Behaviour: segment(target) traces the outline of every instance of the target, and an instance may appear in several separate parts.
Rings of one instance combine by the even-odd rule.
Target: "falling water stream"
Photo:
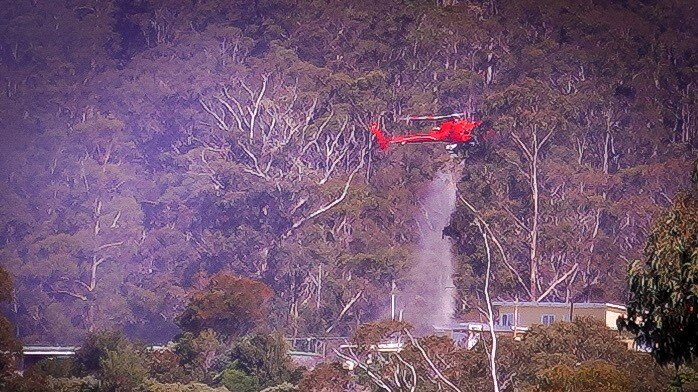
[[[417,334],[433,334],[433,327],[446,325],[452,320],[454,312],[454,298],[455,290],[452,277],[453,271],[451,242],[442,235],[443,227],[447,226],[456,204],[456,186],[453,171],[445,171],[438,174],[430,184],[421,203],[421,212],[417,218],[420,238],[416,262],[409,276],[399,288],[398,308],[404,309],[403,319],[413,325]]]

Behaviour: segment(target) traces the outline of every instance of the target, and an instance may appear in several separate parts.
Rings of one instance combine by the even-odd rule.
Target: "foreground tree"
[[[228,392],[229,390],[224,387],[213,388],[201,383],[190,383],[186,384],[178,383],[171,383],[165,384],[149,380],[145,383],[144,390],[147,392]]]
[[[671,372],[659,366],[646,354],[628,350],[626,345],[618,339],[618,333],[609,329],[603,321],[582,317],[570,322],[558,322],[549,326],[537,325],[526,333],[521,341],[499,336],[496,361],[499,390],[509,392],[580,391],[660,391],[666,389],[671,379]],[[325,380],[336,380],[337,384],[354,380],[360,385],[382,391],[409,391],[432,392],[448,390],[458,392],[496,390],[489,368],[491,348],[490,336],[481,334],[479,341],[469,349],[445,336],[431,336],[415,338],[396,322],[363,324],[353,340],[357,347],[343,349],[339,356],[355,364],[352,379],[342,379],[331,369],[313,370],[298,384],[301,388],[316,380],[314,391],[328,392],[338,390],[330,388]],[[401,350],[380,352],[376,343],[385,341],[401,332],[404,343]]]
[[[318,365],[303,377],[299,384],[299,389],[304,391],[313,392],[342,392],[348,390],[351,384],[351,375],[343,368],[341,364],[337,362],[327,362]]]
[[[135,390],[141,387],[148,374],[147,363],[144,355],[145,347],[129,340],[117,331],[101,331],[96,333],[89,334],[76,354],[75,361],[75,366],[71,366],[75,374],[82,377],[89,376],[95,377],[101,381],[101,391],[114,391]],[[46,375],[65,377],[65,374],[56,374],[56,372],[51,372]],[[75,382],[85,383],[88,379],[82,379]],[[72,369],[67,369],[68,373]]]
[[[12,325],[8,319],[0,315],[0,390],[8,387],[8,383],[13,376],[14,366],[14,359],[21,348],[20,343],[15,339]],[[4,269],[0,266],[0,301],[6,301],[11,299],[12,287],[12,283],[10,277]]]
[[[132,391],[137,390],[141,388],[148,374],[148,371],[141,351],[137,349],[134,345],[129,343],[121,346],[114,350],[108,351],[104,357],[100,359],[100,368],[101,390],[107,392]]]
[[[587,317],[578,317],[572,322],[557,322],[550,326],[534,326],[524,337],[521,344],[515,344],[513,353],[508,353],[505,348],[501,357],[508,362],[502,367],[504,374],[517,374],[513,379],[514,385],[518,390],[535,391],[569,390],[578,391],[600,390],[609,391],[657,391],[665,389],[671,378],[670,372],[654,363],[646,354],[628,350],[626,345],[618,339],[618,333],[611,330],[603,322]]]
[[[557,365],[542,372],[541,375],[542,380],[539,391],[578,391],[582,392],[605,391],[612,392],[631,391],[632,388],[627,375],[611,364],[602,361],[592,362],[583,363],[575,367],[564,365]]]
[[[271,387],[288,381],[295,383],[300,379],[300,374],[288,355],[288,347],[282,335],[278,333],[260,334],[249,335],[237,340],[229,353],[229,362],[226,370],[223,374],[224,380],[223,384],[231,390],[246,390],[257,391],[261,388],[251,388],[252,386]],[[247,389],[240,388],[241,383],[247,385]],[[238,388],[231,388],[231,385],[238,385]],[[227,376],[229,383],[225,382]]]
[[[645,252],[645,259],[634,261],[629,271],[631,297],[628,309],[628,320],[624,322],[629,329],[637,334],[639,345],[651,347],[653,356],[661,364],[673,363],[677,367],[683,364],[692,362],[698,354],[698,214],[698,160],[696,160],[690,189],[678,195],[672,207],[656,224],[649,237]]]
[[[81,345],[80,349],[76,353],[75,361],[78,373],[81,375],[95,374],[100,370],[102,361],[110,351],[116,351],[118,347],[127,344],[127,341],[121,332],[115,331],[100,331],[100,332],[89,334]]]

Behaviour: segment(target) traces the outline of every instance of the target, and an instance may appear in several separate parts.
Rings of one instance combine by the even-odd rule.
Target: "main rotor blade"
[[[443,119],[450,118],[459,117],[463,117],[467,114],[463,113],[455,113],[451,114],[443,115],[415,116],[411,116],[398,119],[400,120],[405,121],[427,121]]]

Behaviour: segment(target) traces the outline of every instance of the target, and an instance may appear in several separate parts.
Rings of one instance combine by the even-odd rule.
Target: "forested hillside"
[[[255,299],[269,299],[263,323],[288,335],[347,335],[358,325],[385,316],[393,281],[399,281],[411,271],[419,242],[418,221],[424,192],[440,172],[454,172],[458,181],[457,208],[445,233],[454,243],[458,309],[465,310],[477,302],[484,278],[483,243],[474,218],[486,220],[497,260],[493,292],[499,298],[529,300],[626,301],[625,273],[629,262],[640,255],[652,220],[685,184],[698,143],[696,84],[698,31],[693,1],[496,1],[140,0],[19,0],[0,8],[1,133],[0,262],[13,278],[14,288],[6,311],[24,342],[62,344],[79,342],[89,330],[116,329],[151,342],[168,341],[184,326],[202,316],[196,307],[207,300],[200,291],[232,275],[254,294],[245,306],[258,307]],[[496,135],[459,158],[450,158],[441,145],[394,146],[387,152],[378,151],[368,131],[369,121],[378,120],[390,131],[405,130],[399,116],[457,111],[491,122]]]

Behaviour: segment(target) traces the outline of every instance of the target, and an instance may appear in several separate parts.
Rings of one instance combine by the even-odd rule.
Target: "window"
[[[509,327],[514,325],[514,318],[513,314],[508,313],[506,314],[502,314],[500,318],[500,325],[503,326],[507,326]]]
[[[555,320],[555,316],[551,314],[543,314],[541,318],[541,323],[544,325],[551,325]]]

